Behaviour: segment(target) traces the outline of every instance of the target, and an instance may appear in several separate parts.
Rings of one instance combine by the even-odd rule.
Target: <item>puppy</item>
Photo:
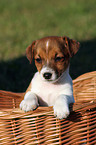
[[[20,104],[20,108],[26,112],[32,110],[36,109],[39,105],[42,106],[53,106],[54,111],[54,115],[59,119],[67,118],[70,112],[69,111],[69,105],[70,103],[74,103],[73,90],[72,84],[72,80],[69,74],[69,65],[70,57],[71,57],[76,54],[79,48],[79,42],[76,41],[69,38],[65,36],[64,37],[50,36],[51,37],[46,37],[39,40],[34,41],[26,50],[27,57],[31,64],[33,57],[35,60],[35,64],[37,68],[38,71],[34,76],[28,88],[24,97],[24,99]]]

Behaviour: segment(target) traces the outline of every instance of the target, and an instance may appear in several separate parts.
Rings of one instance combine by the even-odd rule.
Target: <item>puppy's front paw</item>
[[[20,104],[20,109],[26,112],[36,109],[39,105],[38,102],[37,97],[33,95],[34,96],[32,96],[29,98],[22,100],[22,102]]]
[[[56,103],[53,108],[54,110],[54,114],[58,120],[59,119],[67,118],[70,113],[69,108],[68,106],[64,105],[64,103],[58,104],[60,103]]]

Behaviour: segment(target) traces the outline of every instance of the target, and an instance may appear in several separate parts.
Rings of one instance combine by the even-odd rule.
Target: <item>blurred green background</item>
[[[36,70],[34,63],[31,66],[25,56],[25,51],[27,46],[32,43],[32,41],[43,37],[52,35],[63,36],[65,35],[73,39],[77,40],[81,43],[81,47],[79,51],[71,60],[70,73],[73,79],[84,73],[96,70],[96,0],[40,0],[0,0],[0,89],[13,91],[17,92],[21,92],[25,91],[32,77]]]

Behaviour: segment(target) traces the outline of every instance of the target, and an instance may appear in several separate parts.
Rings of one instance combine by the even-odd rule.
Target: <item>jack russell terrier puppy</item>
[[[70,103],[74,103],[73,91],[72,80],[69,74],[69,63],[70,57],[71,57],[76,54],[79,48],[80,43],[76,41],[69,38],[65,36],[64,37],[50,36],[51,37],[46,37],[39,40],[34,41],[26,50],[26,54],[28,59],[30,62],[31,64],[33,57],[35,60],[35,64],[37,68],[38,71],[34,76],[25,94],[24,99],[20,104],[20,108],[26,112],[32,110],[36,109],[39,105],[42,106],[53,106],[54,111],[54,115],[59,119],[67,118],[70,112],[69,109],[69,105]]]

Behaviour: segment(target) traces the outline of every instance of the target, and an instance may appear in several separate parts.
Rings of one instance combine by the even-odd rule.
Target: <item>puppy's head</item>
[[[69,39],[69,38],[65,36],[63,37],[52,36],[50,37],[46,37],[39,40],[34,41],[29,47],[27,47],[26,51],[27,57],[31,64],[33,58],[35,59],[35,63],[38,71],[39,71],[41,78],[46,81],[53,82],[57,80],[67,68],[69,64],[70,57],[74,56],[77,52],[80,44],[75,40]]]

